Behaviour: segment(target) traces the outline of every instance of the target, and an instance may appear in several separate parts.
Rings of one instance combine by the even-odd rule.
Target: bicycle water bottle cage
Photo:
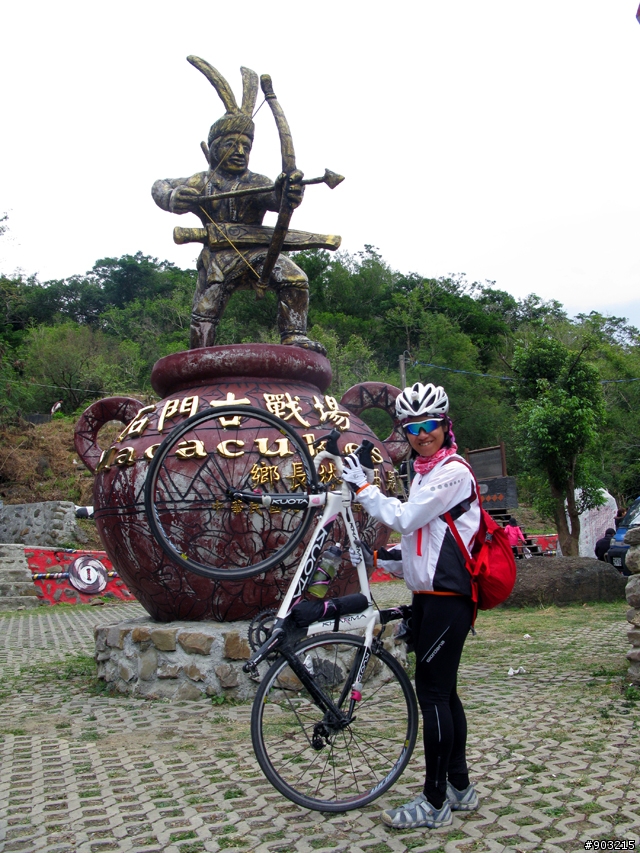
[[[340,432],[334,428],[329,435],[318,438],[313,442],[313,446],[317,447],[324,442],[326,442],[325,449],[327,452],[335,456],[340,456],[341,454],[337,441],[340,436]]]
[[[355,454],[358,458],[363,468],[374,469],[375,465],[371,455],[374,447],[374,443],[366,439],[362,441],[360,447],[355,452]]]

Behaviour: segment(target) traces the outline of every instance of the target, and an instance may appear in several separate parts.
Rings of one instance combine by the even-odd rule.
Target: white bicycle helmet
[[[441,386],[435,386],[431,383],[424,385],[418,382],[412,386],[406,388],[397,396],[395,406],[398,420],[403,421],[416,416],[425,416],[435,418],[442,418],[447,414],[449,407],[449,402],[447,394]]]

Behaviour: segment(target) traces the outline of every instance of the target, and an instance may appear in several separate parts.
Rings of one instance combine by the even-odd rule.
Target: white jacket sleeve
[[[394,530],[402,534],[409,534],[424,526],[466,499],[470,497],[472,489],[472,477],[466,466],[454,460],[445,464],[443,462],[427,475],[422,476],[418,475],[414,480],[408,502],[404,503],[396,498],[384,496],[377,486],[369,485],[359,492],[357,498],[367,513]]]

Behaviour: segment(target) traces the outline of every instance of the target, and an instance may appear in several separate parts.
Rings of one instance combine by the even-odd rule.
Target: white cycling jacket
[[[458,531],[467,548],[471,548],[480,524],[480,510],[472,474],[459,457],[454,455],[441,462],[425,475],[416,475],[412,483],[408,502],[404,503],[395,498],[384,496],[376,486],[370,485],[358,493],[358,500],[369,514],[402,535],[400,548],[401,560],[378,560],[378,566],[404,578],[408,588],[413,591],[446,591],[471,595],[470,577],[461,552],[447,524],[439,517],[473,497],[468,509],[461,507],[452,513]]]

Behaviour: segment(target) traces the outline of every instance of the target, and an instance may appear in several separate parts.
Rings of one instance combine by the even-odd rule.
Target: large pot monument
[[[229,85],[216,69],[196,56],[188,60],[207,77],[223,101],[227,112],[211,126],[207,144],[202,142],[209,168],[188,178],[160,180],[153,185],[153,198],[160,207],[175,214],[196,213],[203,227],[174,229],[175,242],[202,242],[192,314],[190,349],[161,359],[153,368],[151,383],[162,401],[148,406],[132,398],[116,397],[95,402],[84,413],[76,428],[76,447],[83,461],[96,475],[94,493],[95,520],[106,551],[131,591],[156,621],[211,620],[222,622],[249,619],[280,601],[305,542],[285,559],[266,571],[241,581],[207,578],[186,570],[169,558],[154,539],[144,508],[144,485],[151,458],[171,429],[198,411],[230,404],[260,408],[296,431],[312,455],[314,440],[336,427],[341,433],[340,448],[346,450],[367,438],[375,443],[376,477],[384,492],[396,493],[395,466],[406,454],[407,445],[398,427],[384,442],[377,439],[358,415],[367,408],[382,408],[392,414],[397,389],[378,382],[355,386],[338,400],[327,393],[332,373],[322,345],[307,337],[308,281],[303,271],[281,250],[339,247],[339,237],[288,230],[292,212],[301,202],[305,184],[325,182],[332,188],[343,179],[328,170],[322,178],[305,181],[296,167],[291,134],[268,77],[261,77],[262,91],[273,112],[281,139],[282,173],[275,182],[247,170],[254,130],[252,115],[258,91],[258,75],[243,67],[243,99],[239,107]],[[207,542],[218,568],[236,567],[261,548],[274,550],[286,538],[290,517],[235,505],[220,485],[243,473],[245,487],[298,491],[308,486],[288,441],[274,428],[255,429],[248,418],[212,418],[205,436],[187,435],[172,458],[166,480],[184,511],[176,514],[174,535],[183,543]],[[277,293],[280,344],[215,345],[217,327],[229,297],[237,289],[254,289],[259,299],[268,287]],[[386,542],[389,530],[357,510],[363,540],[378,548]],[[339,596],[357,587],[355,572],[345,562],[328,593]],[[123,423],[123,431],[109,447],[99,447],[98,434],[102,426],[113,420]],[[319,478],[330,489],[339,485],[334,472],[323,466]],[[278,211],[275,228],[261,225],[266,210]],[[336,526],[334,540],[341,541],[343,532]]]

